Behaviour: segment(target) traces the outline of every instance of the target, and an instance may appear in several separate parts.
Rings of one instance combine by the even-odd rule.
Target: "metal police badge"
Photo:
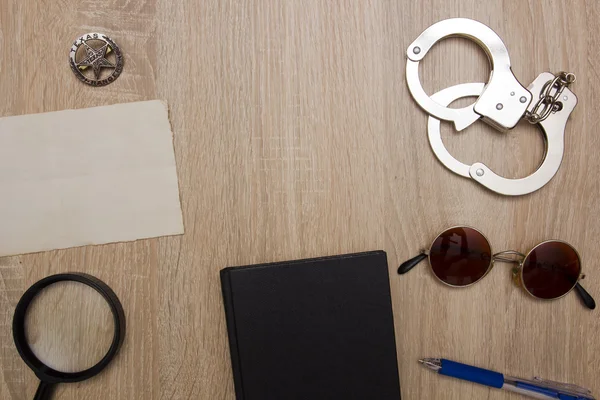
[[[116,43],[106,35],[99,33],[89,33],[80,37],[74,42],[70,52],[70,65],[72,70],[79,80],[91,86],[105,86],[115,81],[121,73],[123,69],[124,59],[120,49]]]

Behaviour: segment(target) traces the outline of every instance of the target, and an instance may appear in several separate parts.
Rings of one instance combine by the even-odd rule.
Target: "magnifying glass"
[[[93,276],[82,273],[66,273],[49,276],[32,285],[23,295],[17,305],[13,320],[13,339],[20,356],[41,381],[33,400],[47,400],[51,399],[56,384],[78,382],[91,378],[101,372],[113,359],[117,354],[124,340],[126,327],[125,316],[122,305],[116,295],[108,285]],[[78,314],[79,310],[73,307],[82,307],[84,299],[80,299],[79,304],[73,304],[76,300],[70,299],[64,289],[52,290],[62,284],[77,283],[77,286],[85,285],[84,290],[93,289],[92,295],[98,293],[108,305],[112,318],[113,336],[107,351],[98,362],[90,366],[85,363],[67,363],[53,360],[42,362],[39,358],[48,358],[40,356],[41,349],[36,344],[37,338],[42,339],[44,334],[50,337],[58,337],[63,339],[71,334],[80,332],[75,328],[63,327],[67,329],[63,333],[37,331],[30,326],[32,318],[29,314],[44,308],[42,303],[45,298],[64,302],[62,309],[71,309],[71,316],[87,324],[89,316]],[[60,318],[47,314],[45,320],[57,323],[61,322]],[[52,304],[46,304],[45,311],[49,308],[56,311],[58,307],[53,300]],[[50,353],[57,350],[56,346],[50,345]],[[92,350],[97,352],[99,346],[91,346]],[[76,349],[73,341],[66,343]]]

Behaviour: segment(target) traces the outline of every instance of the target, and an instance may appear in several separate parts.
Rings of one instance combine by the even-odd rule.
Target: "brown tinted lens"
[[[571,290],[578,281],[581,270],[580,260],[574,248],[566,243],[551,241],[539,245],[532,250],[523,263],[523,283],[525,287],[530,293],[539,298],[546,299],[554,299],[562,296]]]
[[[489,243],[481,233],[474,229],[466,227],[459,227],[447,230],[440,235],[433,243],[430,251],[430,261],[434,274],[442,281],[455,286],[465,286],[476,282],[483,277],[491,266],[491,248]]]

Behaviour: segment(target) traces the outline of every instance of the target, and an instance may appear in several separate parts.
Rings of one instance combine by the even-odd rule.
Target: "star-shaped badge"
[[[85,83],[94,86],[103,86],[113,82],[119,76],[123,69],[123,56],[117,44],[104,34],[96,33],[90,33],[79,38],[73,43],[70,54],[70,60],[71,68],[78,78]],[[114,70],[107,76],[101,79],[102,70],[107,68]],[[107,54],[115,60],[114,62],[109,61]],[[93,74],[85,72],[88,71],[93,72]]]
[[[87,58],[78,63],[78,67],[85,66],[92,67],[95,75],[96,79],[100,79],[100,74],[101,68],[115,68],[115,65],[106,59],[106,54],[109,47],[107,43],[98,49],[91,48],[87,43],[84,43],[85,49],[87,54]]]

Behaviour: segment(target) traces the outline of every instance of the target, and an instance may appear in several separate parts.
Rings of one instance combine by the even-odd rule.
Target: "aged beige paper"
[[[80,246],[125,241],[184,233],[180,202],[172,135],[166,104],[160,101],[146,101],[93,108],[0,118],[0,256],[11,255]]]

